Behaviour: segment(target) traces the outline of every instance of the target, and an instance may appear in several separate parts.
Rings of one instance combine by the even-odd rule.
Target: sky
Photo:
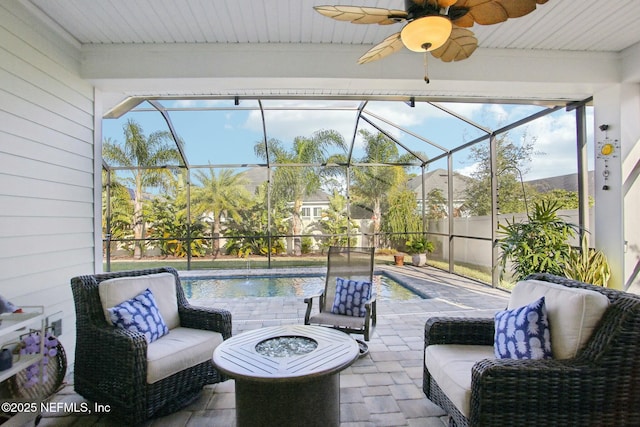
[[[254,153],[254,145],[264,139],[262,116],[256,100],[241,100],[237,107],[232,100],[184,100],[180,101],[160,101],[165,106],[185,109],[169,112],[175,130],[183,141],[190,165],[237,165],[263,163]],[[429,104],[417,102],[414,108],[401,101],[371,101],[366,106],[364,116],[411,150],[421,152],[432,158],[485,134],[485,132]],[[287,147],[296,136],[309,136],[318,130],[332,129],[341,133],[348,144],[353,139],[359,101],[303,101],[263,100],[264,124],[268,138],[278,139]],[[561,110],[509,131],[509,137],[517,144],[524,140],[534,143],[534,154],[531,162],[523,168],[524,180],[530,180],[576,172],[575,125],[575,113]],[[440,105],[484,128],[494,130],[544,109],[540,106],[511,104],[446,103]],[[166,123],[157,111],[132,111],[117,119],[103,119],[103,136],[119,143],[124,142],[123,125],[129,119],[133,119],[141,125],[146,135],[158,130],[168,130]],[[470,150],[463,150],[453,155],[455,172],[471,175],[476,166],[470,156]],[[593,170],[593,109],[587,108],[587,126],[589,145],[589,169]],[[357,159],[363,156],[361,137],[356,136],[353,156]],[[373,133],[378,131],[369,124],[360,119],[358,127]],[[447,167],[444,159],[429,166],[429,170]],[[144,108],[150,109],[149,104],[140,104]]]

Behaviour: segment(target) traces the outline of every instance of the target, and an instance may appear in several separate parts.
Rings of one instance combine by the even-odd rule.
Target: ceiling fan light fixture
[[[452,23],[448,18],[437,15],[432,15],[416,19],[408,23],[401,31],[401,39],[404,45],[410,50],[416,52],[424,52],[434,50],[442,46],[449,39],[452,29]]]

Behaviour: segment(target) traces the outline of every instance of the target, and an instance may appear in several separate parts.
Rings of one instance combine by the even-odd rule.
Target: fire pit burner
[[[275,357],[290,357],[309,353],[316,349],[318,345],[317,341],[310,338],[299,336],[281,336],[267,339],[257,344],[255,348],[256,352],[264,356]]]

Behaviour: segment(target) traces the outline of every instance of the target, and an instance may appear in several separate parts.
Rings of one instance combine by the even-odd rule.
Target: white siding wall
[[[69,282],[73,275],[94,273],[94,208],[93,87],[79,77],[79,47],[39,21],[17,1],[0,2],[0,294],[19,305],[45,305],[47,314],[63,310],[63,334],[61,338],[69,359],[73,359],[75,336],[75,314]]]

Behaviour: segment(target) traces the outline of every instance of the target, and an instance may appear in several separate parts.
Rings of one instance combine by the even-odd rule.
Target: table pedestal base
[[[250,381],[242,379],[236,379],[235,388],[237,427],[306,426],[304,427],[316,426],[320,427],[339,426],[340,422],[340,398],[339,373],[327,375],[302,381]]]

